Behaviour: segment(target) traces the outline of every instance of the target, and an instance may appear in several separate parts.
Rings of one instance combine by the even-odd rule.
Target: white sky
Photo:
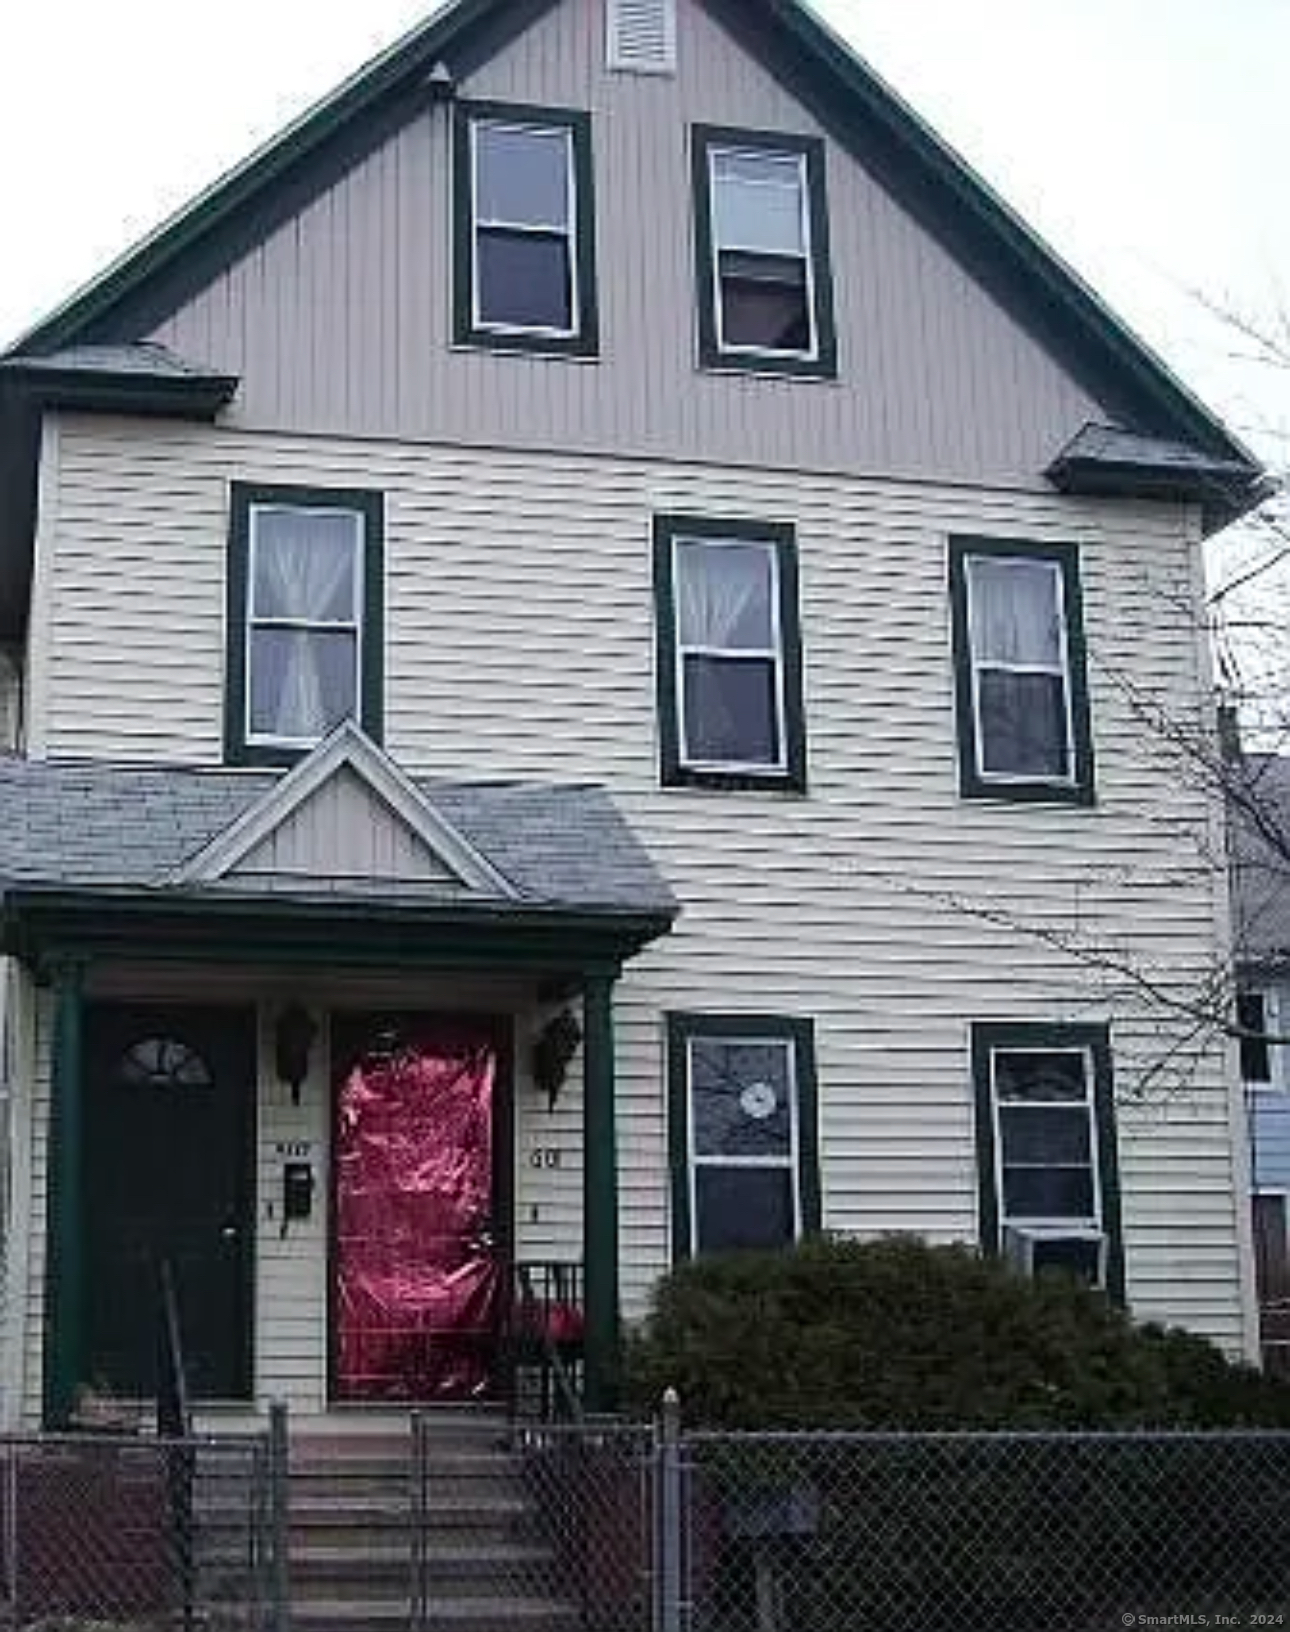
[[[1267,429],[1290,427],[1290,377],[1231,364],[1234,338],[1202,314],[1189,289],[1263,315],[1290,293],[1290,196],[1283,168],[1290,153],[1290,0],[818,0],[823,15],[1239,430],[1276,458]],[[429,0],[219,0],[218,4],[149,0],[0,0],[0,342],[12,339],[168,214],[426,14]]]

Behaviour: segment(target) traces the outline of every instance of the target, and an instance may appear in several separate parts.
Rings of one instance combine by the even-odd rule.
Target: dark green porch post
[[[618,1203],[615,1099],[615,1047],[613,1013],[614,974],[588,975],[584,995],[584,1203],[586,1328],[585,1403],[589,1411],[610,1411],[617,1406],[619,1350],[619,1282]]]
[[[67,1427],[81,1382],[84,1347],[83,1317],[83,1003],[84,965],[76,961],[60,962],[53,970],[55,1006],[51,1067],[51,1099],[47,1162],[45,1307],[43,1357],[43,1418],[47,1430]]]

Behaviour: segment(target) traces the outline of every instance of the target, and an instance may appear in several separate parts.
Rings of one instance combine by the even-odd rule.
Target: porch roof
[[[415,790],[508,884],[506,893],[476,893],[454,878],[357,878],[262,872],[195,882],[184,875],[185,865],[271,795],[283,778],[273,773],[0,759],[0,899],[6,949],[25,957],[75,942],[114,949],[140,939],[198,950],[217,941],[295,958],[311,948],[335,957],[358,950],[386,956],[498,954],[504,942],[522,962],[549,962],[561,953],[572,966],[592,954],[622,959],[667,930],[678,909],[675,897],[607,792],[594,784],[472,783],[418,779]],[[337,924],[345,927],[344,949],[328,937]]]

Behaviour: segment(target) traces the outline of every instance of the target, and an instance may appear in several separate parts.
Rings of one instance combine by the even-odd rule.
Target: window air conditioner
[[[1104,1287],[1106,1278],[1106,1238],[1103,1232],[1094,1228],[1077,1226],[1009,1226],[1003,1229],[1003,1258],[1017,1271],[1028,1276],[1050,1269],[1060,1270],[1096,1287]]]

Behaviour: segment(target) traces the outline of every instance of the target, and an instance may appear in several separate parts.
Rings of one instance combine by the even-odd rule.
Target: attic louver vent
[[[607,0],[608,63],[611,69],[645,73],[672,73],[676,65],[676,0]]]

